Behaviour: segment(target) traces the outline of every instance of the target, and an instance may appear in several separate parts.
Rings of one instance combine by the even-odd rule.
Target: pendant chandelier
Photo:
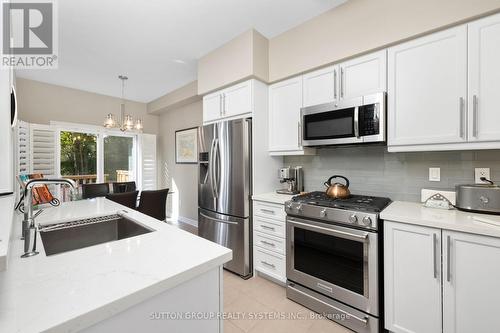
[[[120,122],[116,122],[114,114],[110,113],[106,116],[104,123],[104,127],[109,128],[118,128],[123,132],[127,131],[134,130],[142,131],[143,127],[142,119],[137,119],[134,123],[133,117],[129,114],[125,115],[125,99],[124,95],[125,81],[128,80],[128,77],[124,75],[119,75],[118,77],[122,83],[122,98],[120,106]]]

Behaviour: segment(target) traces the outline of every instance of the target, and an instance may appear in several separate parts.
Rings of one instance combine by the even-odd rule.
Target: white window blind
[[[22,121],[18,121],[16,129],[16,143],[17,149],[16,153],[17,159],[17,171],[16,175],[23,174],[30,174],[30,128],[29,123]]]
[[[141,134],[138,139],[139,155],[139,182],[141,190],[157,190],[157,167],[156,144],[156,135],[146,134]]]
[[[30,173],[42,173],[46,178],[51,177],[57,177],[57,169],[56,163],[57,159],[56,154],[57,149],[56,132],[54,129],[46,125],[30,124],[30,149],[31,153],[30,168]]]

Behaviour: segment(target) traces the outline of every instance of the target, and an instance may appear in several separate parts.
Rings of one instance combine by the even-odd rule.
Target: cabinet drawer
[[[254,216],[253,227],[254,230],[260,232],[270,235],[285,239],[285,221],[280,221]]]
[[[283,282],[287,281],[286,280],[286,263],[285,256],[266,250],[262,249],[258,247],[254,247],[254,264],[255,270],[259,271],[272,277]]]
[[[254,233],[254,241],[253,241],[255,246],[261,247],[266,249],[272,251],[285,255],[285,239],[272,236],[257,231],[255,232]]]
[[[284,206],[279,204],[275,204],[264,202],[257,202],[259,201],[255,202],[253,207],[254,209],[254,215],[281,220],[281,221],[285,221],[286,215],[285,211],[284,210]]]

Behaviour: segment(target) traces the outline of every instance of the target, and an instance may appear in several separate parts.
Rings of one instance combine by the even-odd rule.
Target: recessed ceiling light
[[[174,59],[173,62],[180,64],[186,64],[186,61],[179,59]]]

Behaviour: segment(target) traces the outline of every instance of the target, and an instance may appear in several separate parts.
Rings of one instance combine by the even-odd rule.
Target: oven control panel
[[[330,223],[342,224],[359,228],[374,230],[378,230],[378,214],[376,213],[357,211],[334,208],[324,207],[289,201],[285,203],[285,210],[288,215],[305,218],[309,218],[321,221],[321,222]]]

